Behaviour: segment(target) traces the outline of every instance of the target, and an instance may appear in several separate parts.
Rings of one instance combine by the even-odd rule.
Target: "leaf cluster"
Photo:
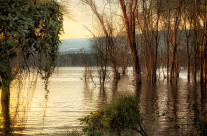
[[[1,5],[0,6],[0,23],[1,21],[0,28],[0,76],[4,79],[4,74],[8,72],[9,73],[8,78],[11,79],[12,75],[11,69],[14,67],[14,64],[18,64],[17,58],[19,55],[21,62],[21,67],[25,66],[29,69],[30,65],[33,64],[39,68],[39,72],[41,73],[45,72],[44,78],[49,78],[54,67],[54,62],[57,57],[58,53],[58,46],[60,42],[59,35],[62,31],[63,25],[63,14],[61,10],[61,6],[57,2],[48,0],[43,1],[39,0],[0,0]],[[10,71],[5,71],[5,69],[10,69]]]

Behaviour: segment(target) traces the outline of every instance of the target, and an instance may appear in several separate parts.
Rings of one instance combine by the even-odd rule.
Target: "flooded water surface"
[[[117,86],[115,86],[109,83],[104,91],[99,89],[99,87],[92,84],[87,84],[83,79],[84,68],[80,67],[69,67],[65,68],[58,68],[51,78],[48,88],[49,91],[45,91],[44,86],[44,82],[38,78],[34,87],[31,77],[25,78],[23,82],[15,81],[11,87],[11,95],[10,108],[6,110],[5,105],[1,103],[0,130],[0,136],[5,129],[9,127],[9,128],[13,134],[30,135],[48,135],[65,134],[74,130],[81,130],[82,125],[78,119],[96,110],[112,100],[119,94],[130,93],[134,93],[140,100],[140,107],[143,119],[143,125],[149,135],[193,135],[195,130],[193,126],[193,121],[195,117],[195,107],[199,110],[201,115],[206,116],[207,111],[206,100],[206,94],[203,95],[201,92],[206,92],[206,88],[196,83],[188,83],[186,79],[179,79],[178,83],[172,85],[162,80],[158,81],[155,86],[143,81],[142,85],[138,87],[134,86],[132,73],[130,71],[128,75],[122,76]],[[9,119],[9,121],[5,123],[5,119]]]

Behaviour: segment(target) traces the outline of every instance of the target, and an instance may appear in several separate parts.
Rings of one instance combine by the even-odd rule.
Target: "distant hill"
[[[89,53],[91,49],[90,50],[91,40],[90,38],[75,38],[73,39],[65,39],[61,40],[61,43],[59,47],[59,52],[61,55],[66,54],[74,54],[81,53],[80,49],[83,49],[84,47],[85,52],[88,53]]]
[[[79,50],[84,48],[85,52],[86,53],[90,53],[91,51],[90,44],[91,46],[92,42],[90,38],[75,38],[73,39],[65,39],[61,40],[61,45],[59,47],[59,51],[60,55],[69,54],[77,54],[82,52]],[[159,38],[159,43],[158,50],[159,52],[162,48],[165,49],[165,45],[163,33],[167,33],[164,31],[159,31],[158,33],[160,37]],[[184,30],[180,30],[177,32],[179,36],[180,34],[182,38],[179,40],[179,44],[181,45],[185,43],[185,32]],[[142,39],[141,38],[142,34],[138,34],[137,33],[136,38],[139,39],[139,43]],[[182,46],[178,46],[178,50],[180,48],[184,48]],[[137,45],[140,46],[140,45],[141,44]],[[193,39],[188,39],[191,40]],[[161,50],[164,51],[166,50]]]

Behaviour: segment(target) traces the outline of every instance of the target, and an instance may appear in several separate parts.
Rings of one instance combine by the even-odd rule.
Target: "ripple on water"
[[[12,85],[11,92],[11,104],[10,108],[11,128],[15,128],[15,133],[19,133],[31,135],[44,134],[64,133],[69,130],[76,129],[80,129],[82,125],[80,123],[78,119],[85,116],[91,112],[96,110],[112,100],[118,95],[116,94],[132,93],[136,94],[140,99],[140,108],[143,118],[143,123],[149,135],[174,135],[180,133],[187,134],[192,128],[192,121],[194,114],[192,107],[194,103],[201,104],[200,86],[198,84],[188,83],[183,79],[179,80],[178,85],[171,85],[164,81],[160,81],[155,86],[143,81],[142,86],[136,89],[133,84],[132,75],[126,76],[122,76],[117,87],[115,87],[108,85],[105,91],[100,91],[98,87],[94,88],[93,85],[86,86],[82,78],[81,80],[84,69],[80,67],[76,68],[72,67],[68,68],[63,68],[58,68],[58,72],[54,73],[50,80],[48,95],[44,89],[44,85],[41,79],[37,80],[36,88],[32,89],[28,84],[29,84],[30,79],[25,79],[26,83],[21,89],[18,89],[18,85]],[[3,119],[2,106],[0,106],[1,111],[0,122],[0,128],[3,128]]]

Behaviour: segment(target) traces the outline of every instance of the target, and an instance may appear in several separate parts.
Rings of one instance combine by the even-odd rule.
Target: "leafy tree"
[[[63,15],[60,4],[53,0],[43,0],[45,1],[37,0],[0,0],[1,5],[0,6],[0,63],[0,77],[2,84],[2,95],[0,99],[9,101],[10,93],[9,87],[11,82],[16,76],[21,69],[29,68],[33,63],[38,68],[38,72],[43,76],[41,77],[47,81],[54,69],[54,63],[58,53],[58,46],[60,42],[58,35],[62,32],[63,19]]]

